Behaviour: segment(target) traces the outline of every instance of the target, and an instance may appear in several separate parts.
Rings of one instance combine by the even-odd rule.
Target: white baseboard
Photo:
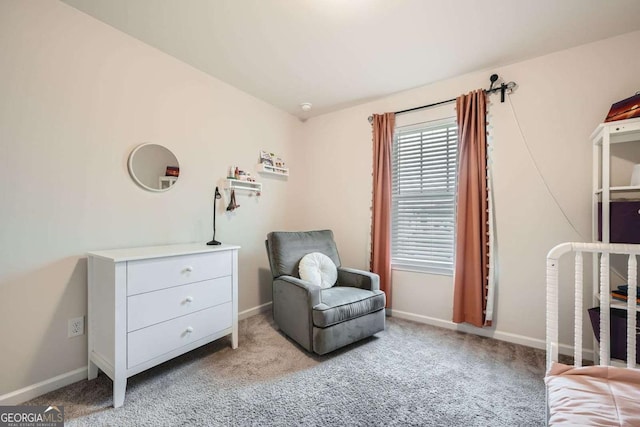
[[[17,405],[70,384],[80,381],[87,378],[87,368],[86,366],[49,379],[0,396],[0,405]],[[273,303],[269,302],[258,306],[238,313],[239,320],[247,318],[270,310]]]
[[[453,322],[426,316],[397,310],[393,309],[391,316],[443,328],[477,335],[526,346],[539,349],[546,350],[546,342],[543,340],[512,333],[497,331],[495,329],[483,328],[479,328],[466,324],[458,324]],[[559,344],[559,353],[565,355],[573,356],[574,347],[569,345]],[[593,360],[593,350],[583,348],[583,359]]]
[[[271,310],[272,302],[269,302],[264,304],[242,311],[238,313],[238,319],[241,320],[248,318],[267,311]]]
[[[0,396],[0,405],[17,405],[47,393],[87,378],[87,366],[77,369],[37,383],[9,393]]]

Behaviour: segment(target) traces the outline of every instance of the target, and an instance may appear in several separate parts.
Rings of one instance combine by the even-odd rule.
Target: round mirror
[[[134,149],[129,156],[128,165],[128,169],[134,181],[143,188],[150,191],[161,192],[170,189],[175,183],[179,176],[179,164],[175,155],[167,148],[158,144],[144,143]]]

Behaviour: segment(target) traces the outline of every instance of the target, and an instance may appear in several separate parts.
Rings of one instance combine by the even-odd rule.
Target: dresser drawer
[[[127,304],[127,332],[136,330],[220,304],[231,301],[232,297],[232,279],[230,275],[222,278],[213,279],[136,295],[128,297]]]
[[[232,305],[230,302],[141,329],[127,334],[127,367],[131,368],[142,363],[220,331],[232,326]]]
[[[127,295],[133,295],[204,280],[231,275],[232,267],[231,252],[226,251],[222,252],[197,254],[131,261],[127,262]]]

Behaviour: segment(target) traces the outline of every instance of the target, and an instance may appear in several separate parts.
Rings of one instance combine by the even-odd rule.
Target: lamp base
[[[215,239],[206,243],[208,245],[221,245],[221,242],[217,241]]]

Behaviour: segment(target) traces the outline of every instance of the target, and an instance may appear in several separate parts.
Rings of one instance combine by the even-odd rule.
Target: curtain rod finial
[[[370,124],[373,122],[373,117],[372,115],[367,118],[369,119],[367,119]]]
[[[492,74],[490,77],[490,81],[491,83],[489,89],[490,92],[492,90],[495,83],[498,79],[500,77],[496,74]]]

